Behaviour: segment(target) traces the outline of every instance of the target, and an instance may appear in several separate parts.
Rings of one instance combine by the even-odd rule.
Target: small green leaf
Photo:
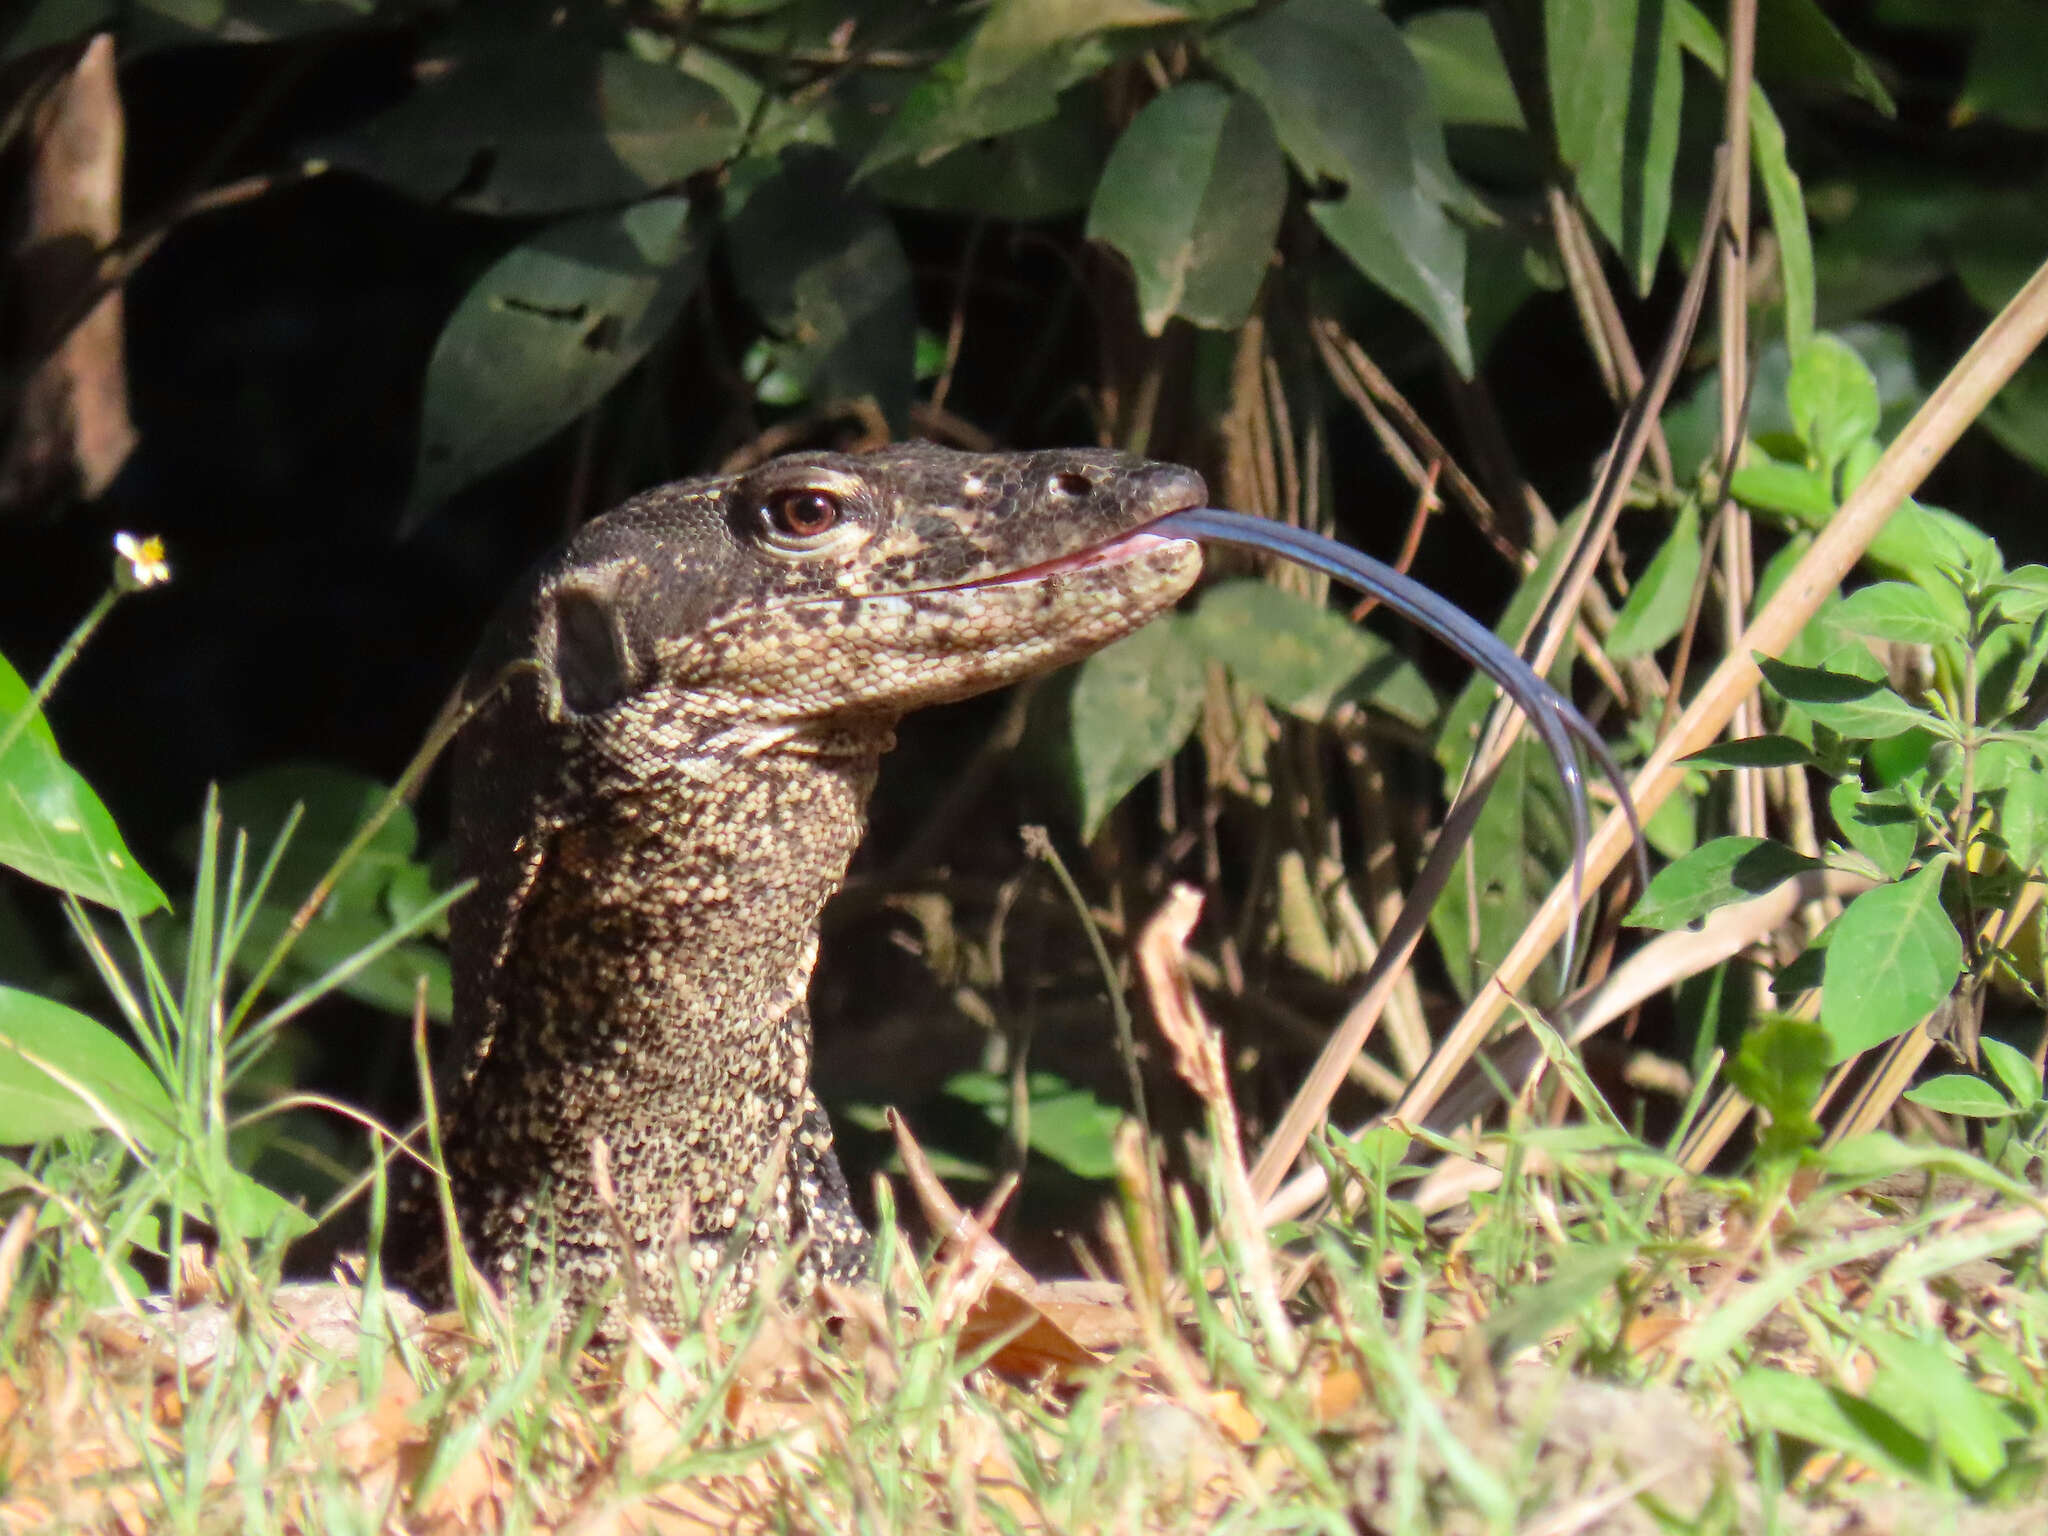
[[[1684,87],[1678,33],[1666,0],[1544,0],[1544,30],[1548,74],[1559,154],[1573,171],[1579,195],[1594,223],[1618,252],[1639,293],[1648,293],[1669,222]]]
[[[1789,516],[1805,527],[1823,527],[1838,508],[1828,480],[1813,469],[1773,460],[1765,460],[1739,467],[1729,479],[1730,493],[1747,507]]]
[[[1759,838],[1729,836],[1712,840],[1656,874],[1649,887],[1626,920],[1633,925],[1666,930],[1680,928],[1727,904],[1761,895],[1796,874],[1820,867],[1818,862],[1782,845]]]
[[[1790,736],[1768,734],[1719,743],[1680,759],[1683,763],[1709,769],[1814,766],[1820,761],[1807,745]]]
[[[13,988],[0,987],[0,1132],[9,1144],[26,1144],[77,1131],[102,1128],[107,1123],[82,1094],[92,1096],[128,1137],[148,1147],[166,1147],[175,1137],[175,1110],[161,1083],[137,1053],[104,1025],[59,1003]]]
[[[60,758],[51,729],[39,710],[21,729],[0,759],[0,864],[75,895],[138,917],[167,905],[166,897],[126,848],[109,812],[88,784]],[[31,690],[4,657],[0,657],[0,735],[6,734],[29,706]]]
[[[674,320],[702,276],[706,250],[683,197],[658,197],[620,210],[576,218],[542,228],[505,254],[479,277],[443,326],[427,368],[418,464],[403,527],[412,528],[447,496],[531,449],[593,407],[634,367]]]
[[[1948,859],[1936,859],[1907,879],[1866,891],[1854,898],[1835,925],[1823,970],[1821,1021],[1832,1039],[1836,1062],[1897,1037],[1929,1015],[1947,997],[1962,969],[1962,940],[1941,903],[1941,883]]]
[[[2042,1101],[2044,1090],[2042,1069],[2028,1055],[1996,1037],[1987,1035],[1980,1038],[1979,1045],[1981,1054],[2017,1105],[2023,1109],[2030,1109]]]
[[[1855,350],[1835,336],[1823,333],[1815,335],[1794,359],[1787,388],[1787,399],[1796,432],[1806,446],[1814,466],[1829,478],[1851,450],[1877,432],[1881,414],[1878,388],[1874,375]]]
[[[1734,1087],[1771,1118],[1758,1150],[1767,1160],[1792,1156],[1818,1140],[1822,1131],[1812,1112],[1827,1075],[1829,1043],[1825,1030],[1813,1021],[1782,1014],[1767,1014],[1746,1032],[1737,1055],[1729,1065],[1729,1078]]]
[[[1314,190],[1309,212],[1328,237],[1365,276],[1415,313],[1439,339],[1462,375],[1471,376],[1473,360],[1464,311],[1466,241],[1450,210],[1469,198],[1453,170],[1423,74],[1394,23],[1376,8],[1343,0],[1285,0],[1207,38],[1206,52],[1218,70],[1265,109],[1284,148]]]
[[[1758,664],[1773,690],[1820,725],[1851,740],[1884,739],[1914,728],[1945,732],[1942,722],[1929,711],[1916,708],[1882,682],[1837,671],[1793,666],[1768,658],[1758,658]]]
[[[1080,665],[1069,704],[1069,741],[1084,838],[1092,838],[1109,812],[1139,782],[1179,750],[1199,717],[1205,685],[1202,665],[1182,630],[1186,621],[1170,615],[1095,654]]]
[[[1896,790],[1869,791],[1853,781],[1836,785],[1829,794],[1829,810],[1848,845],[1867,858],[1888,879],[1896,879],[1904,874],[1917,847],[1921,829],[1919,819],[1903,794]]]
[[[1029,1150],[1056,1162],[1078,1177],[1093,1180],[1109,1179],[1115,1175],[1114,1136],[1123,1114],[1116,1106],[1103,1102],[1086,1089],[1047,1072],[1031,1072],[1027,1079]],[[986,1071],[955,1074],[941,1089],[948,1096],[980,1107],[998,1129],[1008,1130],[1012,1093],[1007,1078]]]
[[[1997,807],[1994,829],[2014,863],[2024,872],[2032,872],[2048,862],[2048,764],[2040,753],[2021,742],[2001,740],[1984,743],[1976,757],[1977,788]]]
[[[1198,81],[1175,86],[1152,100],[1127,127],[1103,169],[1091,209],[1086,233],[1119,249],[1132,265],[1145,331],[1157,337],[1174,315],[1213,329],[1235,330],[1248,317],[1271,259],[1288,189],[1285,166],[1265,114],[1254,102],[1211,83]]]
[[[1994,1087],[1981,1078],[1965,1074],[1947,1074],[1927,1081],[1908,1090],[1905,1095],[1910,1102],[1938,1113],[1978,1118],[2005,1118],[2018,1113],[2019,1109]]]
[[[1670,534],[1634,586],[1608,637],[1606,648],[1610,658],[1621,660],[1652,653],[1682,629],[1703,556],[1697,502],[1688,499],[1682,506]]]
[[[1546,1342],[1556,1332],[1586,1317],[1637,1261],[1639,1251],[1633,1242],[1576,1245],[1559,1256],[1547,1278],[1533,1287],[1525,1287],[1490,1315],[1484,1330],[1489,1356],[1502,1367],[1526,1350]]]
[[[1934,645],[1960,638],[1957,614],[1950,613],[1930,591],[1908,582],[1882,582],[1853,592],[1831,611],[1830,623],[1847,632],[1905,644]]]
[[[1368,704],[1425,731],[1435,726],[1439,704],[1418,670],[1389,644],[1331,610],[1264,581],[1248,578],[1222,582],[1209,589],[1185,630],[1188,640],[1204,655],[1223,664],[1232,676],[1278,707],[1307,720],[1322,721],[1341,702]]]

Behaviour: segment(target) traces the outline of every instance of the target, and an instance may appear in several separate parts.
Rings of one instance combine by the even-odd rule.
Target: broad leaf
[[[1728,836],[1715,839],[1658,872],[1626,920],[1633,925],[1666,930],[1682,927],[1720,907],[1763,894],[1794,875],[1819,867],[1818,862],[1777,843],[1753,837]]]
[[[1431,729],[1439,713],[1435,697],[1416,667],[1383,640],[1328,609],[1264,581],[1249,578],[1223,582],[1210,589],[1183,631],[1200,653],[1224,665],[1232,676],[1277,706],[1302,718],[1321,721],[1340,703],[1356,703],[1374,706],[1422,730]]]
[[[1818,760],[1810,747],[1794,738],[1782,735],[1764,735],[1719,743],[1681,759],[1682,763],[1710,769],[1809,766],[1815,766]]]
[[[403,100],[360,126],[315,146],[319,156],[384,181],[422,201],[490,214],[545,215],[630,201],[669,187],[726,159],[738,146],[741,125],[729,102],[711,86],[674,68],[621,52],[600,50],[572,36],[512,32],[478,19],[452,39],[448,51]]]
[[[1698,504],[1688,499],[1681,508],[1669,535],[1634,586],[1607,639],[1606,650],[1611,659],[1620,660],[1651,653],[1678,634],[1684,623],[1703,557]]]
[[[1452,7],[1422,13],[1403,23],[1402,33],[1423,72],[1438,116],[1447,124],[1519,129],[1524,126],[1520,105],[1489,19],[1482,9]]]
[[[1217,69],[1265,108],[1284,148],[1314,190],[1310,211],[1324,232],[1363,274],[1415,313],[1437,336],[1462,374],[1470,375],[1474,364],[1464,316],[1465,238],[1447,210],[1467,198],[1451,167],[1423,74],[1393,23],[1373,7],[1338,0],[1287,0],[1209,38],[1206,50]]]
[[[138,916],[167,905],[166,897],[128,851],[109,813],[86,781],[62,761],[48,723],[38,711],[20,726],[11,745],[0,756],[0,862],[40,881],[83,898]],[[31,690],[4,657],[0,657],[0,738],[14,730],[29,705]]]
[[[1288,189],[1285,167],[1266,116],[1254,102],[1205,81],[1176,86],[1152,100],[1127,128],[1105,166],[1091,208],[1087,233],[1116,247],[1130,261],[1138,288],[1141,316],[1148,334],[1159,335],[1173,315],[1215,329],[1234,329],[1247,319],[1269,264]]]
[[[1866,857],[1887,879],[1899,879],[1910,865],[1920,834],[1919,819],[1900,790],[1867,791],[1855,781],[1837,784],[1829,793],[1829,810],[1848,845]]]
[[[418,465],[406,519],[408,527],[461,487],[524,453],[590,409],[626,374],[669,327],[702,275],[706,251],[685,199],[662,196],[621,210],[572,219],[541,229],[484,271],[445,323],[427,367]]]
[[[1948,860],[1934,860],[1910,878],[1860,893],[1834,925],[1823,971],[1821,1020],[1833,1043],[1836,1062],[1897,1037],[1926,1017],[1947,997],[1962,969],[1962,940],[1940,901],[1941,884]]]
[[[1579,195],[1596,226],[1619,253],[1638,291],[1648,293],[1669,224],[1683,83],[1678,34],[1666,0],[1544,0],[1544,25],[1548,74],[1559,154],[1573,171]]]
[[[1758,664],[1774,691],[1817,723],[1847,738],[1861,741],[1889,737],[1915,728],[1941,732],[1946,729],[1933,713],[1915,707],[1882,682],[1837,671],[1793,666],[1767,658],[1759,658]]]
[[[1910,1102],[1938,1113],[1978,1118],[2005,1118],[2018,1113],[2017,1106],[1988,1082],[1981,1078],[1965,1074],[1947,1074],[1926,1081],[1908,1090],[1904,1095]]]
[[[1875,435],[1881,419],[1877,382],[1862,358],[1839,338],[1823,333],[1815,336],[1795,355],[1787,388],[1787,399],[1794,427],[1823,476],[1830,477],[1854,447]]]
[[[160,1081],[133,1049],[102,1024],[59,1003],[14,988],[0,987],[0,1138],[11,1144],[30,1143],[73,1132],[103,1128],[109,1118],[132,1139],[148,1147],[165,1147],[175,1135],[175,1111]]]
[[[2031,1108],[2042,1101],[2044,1088],[2042,1069],[2026,1054],[1996,1037],[1984,1035],[1979,1042],[1980,1052],[2016,1104],[2022,1108]]]
[[[1070,1083],[1050,1072],[1030,1072],[1026,1082],[1029,1150],[1056,1162],[1078,1177],[1097,1181],[1115,1174],[1114,1135],[1123,1114],[1117,1107],[1099,1100],[1087,1088]],[[978,1106],[998,1129],[1009,1130],[1012,1088],[1006,1078],[990,1072],[967,1072],[948,1079],[941,1090],[950,1097]]]
[[[1907,582],[1883,582],[1853,592],[1831,611],[1830,623],[1840,630],[1904,644],[1933,645],[1961,638],[1962,615],[1950,613],[1930,591]]]
[[[1179,750],[1199,718],[1205,686],[1202,665],[1181,630],[1185,621],[1169,615],[1089,658],[1080,665],[1069,703],[1069,729],[1074,781],[1084,837],[1092,838],[1109,812],[1139,782]]]

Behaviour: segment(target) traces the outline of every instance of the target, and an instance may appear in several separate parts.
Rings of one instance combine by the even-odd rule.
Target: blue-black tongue
[[[1589,838],[1589,815],[1584,780],[1572,738],[1576,738],[1614,789],[1632,830],[1639,882],[1647,887],[1648,866],[1643,835],[1623,773],[1597,732],[1569,700],[1552,688],[1520,655],[1466,613],[1424,585],[1373,558],[1320,535],[1266,519],[1202,507],[1173,513],[1146,527],[1146,532],[1260,549],[1314,569],[1378,599],[1451,646],[1493,680],[1521,710],[1558,767],[1570,805],[1574,845],[1572,873],[1575,913],[1583,897],[1584,852]],[[1572,965],[1573,935],[1567,931],[1561,974],[1569,978]]]

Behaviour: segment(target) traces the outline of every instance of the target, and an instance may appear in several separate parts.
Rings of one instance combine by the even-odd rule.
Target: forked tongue
[[[1584,856],[1589,837],[1589,812],[1584,780],[1573,738],[1580,743],[1616,793],[1632,832],[1640,886],[1647,888],[1648,867],[1644,839],[1625,777],[1597,732],[1570,701],[1553,689],[1518,653],[1460,609],[1424,585],[1373,558],[1320,535],[1269,520],[1210,508],[1177,511],[1146,527],[1145,532],[1257,548],[1318,571],[1379,600],[1444,641],[1490,677],[1519,708],[1558,767],[1569,801],[1574,847],[1572,865],[1573,920],[1566,933],[1561,974],[1568,979],[1572,971],[1578,912],[1583,896]]]

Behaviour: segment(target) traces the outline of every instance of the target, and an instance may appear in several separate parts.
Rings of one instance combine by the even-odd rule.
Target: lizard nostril
[[[1048,489],[1055,495],[1066,497],[1078,497],[1086,495],[1094,489],[1094,482],[1088,475],[1074,471],[1064,471],[1051,476]]]

